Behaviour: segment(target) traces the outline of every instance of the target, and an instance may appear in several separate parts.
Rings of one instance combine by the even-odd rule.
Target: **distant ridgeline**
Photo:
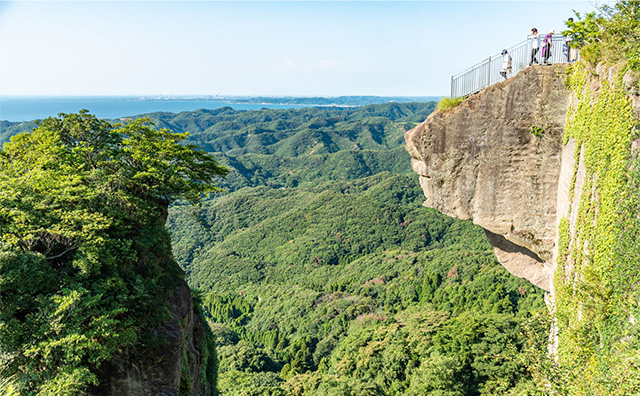
[[[20,122],[0,121],[0,144],[9,141],[10,137],[19,133],[27,131],[31,131],[37,127],[37,126],[35,121],[24,122]]]
[[[232,171],[221,185],[230,192],[246,186],[293,187],[299,183],[318,179],[345,180],[373,175],[383,171],[398,173],[410,173],[409,157],[403,148],[403,132],[423,120],[435,109],[435,103],[391,103],[354,108],[309,108],[294,110],[264,109],[257,111],[237,111],[229,107],[213,110],[200,110],[192,112],[145,114],[160,128],[169,128],[176,132],[190,132],[189,141],[198,144],[215,156]]]
[[[222,98],[236,103],[251,103],[274,104],[304,105],[307,106],[347,106],[352,107],[363,106],[373,104],[385,104],[391,102],[403,103],[420,101],[421,102],[438,101],[442,97],[390,97],[368,96],[341,96],[339,97],[249,97],[245,98],[239,97]]]
[[[204,310],[217,337],[220,363],[219,389],[227,395],[394,395],[435,393],[453,395],[492,394],[524,386],[530,378],[518,357],[524,343],[523,332],[546,338],[545,328],[529,316],[543,305],[541,291],[523,280],[511,276],[497,263],[481,229],[468,222],[457,221],[422,207],[423,195],[410,168],[410,158],[403,146],[403,133],[425,119],[436,103],[385,104],[351,109],[323,109],[235,111],[230,108],[173,114],[150,114],[159,127],[191,132],[189,140],[213,152],[231,171],[222,185],[229,193],[205,202],[200,209],[173,206],[168,221],[175,257],[187,273],[188,282],[203,293]]]

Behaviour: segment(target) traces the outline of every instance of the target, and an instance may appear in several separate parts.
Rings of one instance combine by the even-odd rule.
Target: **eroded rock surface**
[[[214,342],[207,324],[200,314],[185,278],[184,272],[175,261],[172,254],[169,235],[165,232],[164,239],[158,236],[152,254],[144,259],[156,261],[165,270],[163,282],[167,282],[167,287],[162,304],[166,310],[166,316],[160,324],[144,333],[145,340],[139,344],[135,350],[123,350],[121,354],[101,366],[99,386],[89,390],[88,395],[101,396],[204,396],[217,395],[217,365]],[[164,228],[168,214],[168,208],[163,206],[163,210],[157,220],[157,226]]]
[[[420,182],[426,197],[425,206],[432,207],[450,216],[471,220],[485,229],[498,259],[512,274],[526,279],[546,290],[550,290],[551,269],[557,229],[556,208],[563,147],[562,141],[567,109],[570,95],[564,84],[566,72],[563,65],[530,67],[512,78],[471,96],[449,112],[436,111],[423,123],[406,133],[407,150],[412,157],[412,167],[420,176]]]
[[[108,363],[105,368],[105,376],[101,382],[102,386],[90,394],[104,396],[176,396],[180,395],[203,396],[214,394],[214,384],[210,383],[210,378],[203,378],[207,374],[206,363],[203,354],[206,348],[205,342],[205,325],[196,313],[190,290],[186,282],[182,281],[173,291],[169,302],[170,316],[164,326],[156,330],[161,340],[158,346],[139,351],[136,356],[125,359],[116,359]]]

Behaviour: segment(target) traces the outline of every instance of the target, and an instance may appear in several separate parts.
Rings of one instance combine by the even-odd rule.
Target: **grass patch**
[[[453,99],[452,99],[448,97],[444,97],[438,102],[437,106],[437,110],[441,111],[442,112],[446,112],[451,110],[459,105],[466,98],[464,97],[460,97]]]

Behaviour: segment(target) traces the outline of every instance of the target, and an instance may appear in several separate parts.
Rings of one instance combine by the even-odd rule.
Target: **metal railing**
[[[503,57],[501,54],[496,54],[480,62],[466,70],[458,74],[451,77],[451,99],[472,94],[505,79],[500,73],[502,69]],[[507,78],[513,76],[527,67],[531,59],[532,45],[532,40],[530,35],[527,39],[507,49],[512,58],[511,67],[511,72],[507,74]],[[548,64],[563,63],[567,63],[567,55],[563,51],[565,40],[564,36],[560,35],[553,35],[552,40],[551,55],[548,60]],[[542,50],[545,34],[540,34],[540,45],[536,57],[537,61],[541,64],[543,63]]]

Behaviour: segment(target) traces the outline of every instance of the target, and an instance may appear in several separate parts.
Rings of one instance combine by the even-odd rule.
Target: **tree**
[[[34,132],[15,135],[0,151],[0,357],[0,377],[14,376],[21,391],[31,394],[48,395],[75,394],[90,385],[97,385],[99,369],[102,363],[139,345],[149,329],[163,323],[163,298],[181,276],[172,260],[168,235],[164,227],[168,205],[181,200],[198,204],[203,194],[217,192],[215,181],[227,173],[211,156],[192,145],[179,144],[187,135],[156,129],[145,119],[114,125],[83,112],[45,119]]]
[[[597,12],[588,13],[583,16],[576,12],[577,21],[569,21],[567,25],[569,29],[562,34],[572,34],[575,40],[574,44],[581,48],[581,54],[583,58],[592,63],[605,62],[613,63],[626,62],[630,68],[640,72],[640,2],[633,0],[618,0],[613,6],[605,5],[598,8]]]

